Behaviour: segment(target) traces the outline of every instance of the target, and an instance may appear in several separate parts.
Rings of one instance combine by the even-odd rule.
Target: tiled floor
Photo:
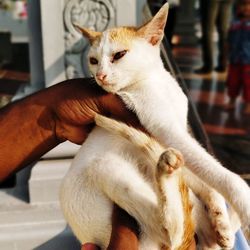
[[[213,72],[212,74],[204,75],[200,75],[193,73],[195,68],[201,66],[201,55],[199,47],[189,47],[185,48],[181,47],[174,47],[173,52],[174,56],[182,72],[189,90],[189,94],[196,105],[199,114],[204,125],[205,130],[208,134],[214,148],[216,156],[230,169],[242,175],[245,179],[250,179],[250,115],[245,115],[243,112],[243,107],[244,105],[240,98],[238,98],[235,109],[228,111],[224,108],[228,100],[226,91],[225,82],[227,74]]]

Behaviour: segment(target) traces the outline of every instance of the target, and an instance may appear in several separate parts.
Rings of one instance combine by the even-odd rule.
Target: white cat
[[[198,249],[222,249],[217,243],[224,244],[224,248],[228,248],[228,240],[223,239],[217,240],[218,237],[223,236],[223,231],[226,228],[220,228],[220,231],[215,231],[218,229],[213,227],[213,222],[220,223],[220,219],[216,215],[212,220],[212,225],[207,216],[206,209],[200,200],[195,196],[191,190],[189,190],[188,195],[185,196],[185,192],[181,194],[183,208],[185,219],[184,223],[185,231],[183,236],[186,240],[186,244],[193,234],[193,228],[191,223],[194,221],[195,231],[199,241]],[[140,149],[144,153],[149,166],[153,167],[157,165],[156,171],[153,171],[157,177],[157,170],[159,173],[159,168],[161,165],[165,166],[165,173],[168,173],[168,178],[172,169],[169,163],[171,162],[167,156],[173,158],[177,156],[180,160],[181,158],[179,153],[172,149],[164,150],[160,144],[145,134],[135,129],[115,120],[96,114],[95,120],[97,125],[107,130],[111,133],[119,136],[129,141]],[[228,210],[233,233],[239,229],[240,225],[238,217],[233,210],[229,208]],[[162,195],[162,194],[158,192],[159,206],[164,206],[165,202],[161,202],[160,198],[163,197],[168,202],[178,205],[173,198],[173,196],[168,196],[168,192]],[[182,181],[182,189],[179,185],[181,191],[185,186],[185,180],[183,184],[183,171],[186,170],[182,168],[175,177]],[[166,216],[172,208],[166,207],[160,211],[164,211]],[[187,207],[192,203],[192,213],[190,219],[190,207]],[[169,223],[167,228],[169,229],[174,224]],[[175,169],[176,169],[182,164],[175,164]],[[183,249],[186,249],[187,243],[184,247],[182,244]],[[170,187],[176,189],[176,185]],[[164,181],[168,182],[170,178],[169,178]],[[157,187],[159,181],[155,183]],[[208,205],[213,204],[211,201]],[[221,212],[217,210],[216,213]]]
[[[89,54],[89,67],[98,84],[106,90],[119,95],[128,107],[134,110],[144,127],[160,142],[166,147],[170,146],[176,148],[182,152],[187,166],[194,174],[186,169],[185,180],[193,191],[207,206],[212,226],[218,233],[217,242],[226,248],[232,247],[234,239],[224,200],[214,189],[220,192],[234,208],[246,226],[250,223],[250,191],[248,186],[240,177],[226,169],[213,157],[206,152],[188,132],[187,125],[187,99],[175,80],[165,69],[160,58],[160,52],[159,45],[163,36],[163,32],[167,17],[168,7],[166,3],[150,22],[139,28],[126,27],[113,29],[100,33],[81,28],[82,33],[89,38],[92,45]],[[169,232],[169,238],[161,234],[161,227],[156,224],[158,220],[158,213],[151,212],[158,209],[158,198],[149,179],[142,178],[140,167],[141,162],[138,156],[141,152],[123,139],[115,136],[102,129],[97,127],[91,133],[74,160],[73,164],[62,185],[61,199],[65,215],[70,225],[81,242],[91,241],[103,247],[107,246],[111,230],[110,221],[112,209],[112,202],[115,202],[135,217],[145,232],[151,232],[151,238],[145,237],[141,241],[141,249],[159,249],[159,242],[174,247],[180,244],[183,233],[183,224],[184,218],[180,209],[177,217],[179,221],[172,221],[179,227],[178,232]],[[202,228],[203,220],[198,225]]]
[[[181,154],[173,148],[166,149],[153,139],[143,133],[131,128],[123,131],[123,138],[116,135],[119,131],[117,124],[122,128],[126,128],[126,125],[122,125],[105,117],[97,116],[96,120],[99,125],[111,130],[110,134],[101,128],[95,128],[86,141],[74,160],[73,165],[63,182],[61,192],[61,201],[65,216],[75,234],[82,243],[90,242],[95,243],[105,249],[108,245],[111,233],[111,215],[114,201],[136,218],[140,225],[140,249],[160,250],[163,246],[181,250],[188,249],[194,237],[194,225],[192,219],[192,206],[189,197],[189,191],[183,180],[180,167],[184,166]],[[104,140],[94,147],[93,142],[100,139]],[[107,152],[107,147],[115,147]],[[132,144],[125,140],[134,142]]]

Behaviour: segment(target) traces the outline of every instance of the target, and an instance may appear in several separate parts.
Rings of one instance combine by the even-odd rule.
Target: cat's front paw
[[[234,235],[230,229],[226,228],[220,228],[219,230],[215,231],[216,236],[217,240],[217,244],[222,248],[224,249],[228,249],[228,250],[233,248],[235,239]]]
[[[182,154],[177,150],[173,148],[169,148],[164,152],[162,153],[159,159],[157,166],[158,171],[160,175],[165,174],[169,175],[171,174],[180,167],[184,165],[184,160]]]
[[[212,209],[209,211],[211,220],[212,227],[215,233],[217,244],[224,249],[232,249],[234,245],[235,237],[231,227],[231,225],[227,217],[223,213],[220,209]]]

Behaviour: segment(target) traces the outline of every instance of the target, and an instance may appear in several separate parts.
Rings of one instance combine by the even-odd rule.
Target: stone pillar
[[[39,1],[41,0],[34,1],[28,0],[28,20],[29,42],[30,66],[31,79],[30,84],[26,86],[26,88],[18,92],[14,99],[17,99],[48,86],[50,86],[66,79],[65,74],[65,69],[64,56],[65,52],[64,33],[64,27],[62,15],[64,7],[64,0],[56,0],[52,1],[48,0]]]
[[[66,79],[65,74],[65,67],[64,56],[65,52],[64,33],[63,13],[64,7],[64,0],[40,0],[41,16],[41,30],[42,34],[43,56],[44,69],[45,81],[45,86],[47,87]]]
[[[29,83],[17,91],[16,95],[13,97],[12,101],[22,98],[25,96],[37,91],[45,87],[44,69],[43,56],[42,36],[41,27],[41,18],[40,5],[40,1],[34,1],[28,0],[28,23],[27,21],[28,26],[29,48],[30,72],[30,83]]]
[[[30,69],[30,76],[31,74],[30,83],[32,89],[37,90],[38,90],[44,87],[44,73],[43,56],[42,39],[41,26],[41,22],[40,5],[39,1],[35,1],[29,0],[28,3],[28,25],[29,47]]]

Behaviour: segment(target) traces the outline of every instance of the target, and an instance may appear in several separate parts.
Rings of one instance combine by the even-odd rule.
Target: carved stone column
[[[64,15],[64,20],[66,32],[65,37],[65,43],[66,51],[65,55],[66,77],[71,79],[77,77],[88,76],[88,72],[86,62],[86,55],[88,48],[88,41],[74,28],[73,23],[99,31],[103,31],[109,27],[115,25],[115,9],[114,0],[100,0],[96,1],[92,0],[68,0],[65,6]]]

